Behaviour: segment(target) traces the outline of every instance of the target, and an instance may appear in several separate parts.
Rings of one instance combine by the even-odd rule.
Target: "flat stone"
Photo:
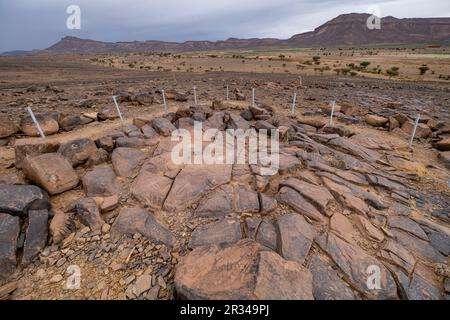
[[[164,204],[164,208],[167,210],[174,210],[176,211],[185,209],[193,203],[198,201],[204,194],[219,186],[230,182],[232,166],[230,165],[186,165],[177,176],[175,180]]]
[[[49,153],[26,158],[23,163],[23,170],[28,179],[29,179],[46,190],[51,195],[55,195],[72,189],[78,185],[79,179],[70,162],[65,158],[59,154],[55,153]]]
[[[381,157],[380,153],[374,150],[369,149],[360,145],[356,143],[351,142],[348,138],[344,138],[340,137],[335,139],[330,140],[328,144],[332,147],[336,149],[367,161],[370,162],[377,162]]]
[[[233,212],[232,200],[233,191],[233,187],[229,185],[225,185],[218,188],[209,194],[204,197],[200,202],[195,211],[194,216],[196,217],[213,218],[217,218],[224,217],[232,212]]]
[[[330,256],[344,274],[346,281],[348,282],[362,294],[368,298],[373,299],[397,299],[397,288],[394,280],[391,274],[386,267],[375,258],[368,255],[360,248],[356,245],[349,244],[332,233],[328,233],[328,238],[322,237],[318,241],[319,246]],[[380,275],[381,289],[369,289],[367,285],[367,280],[370,275],[367,270],[369,266],[377,266],[380,270]]]
[[[294,178],[289,178],[282,182],[279,186],[286,186],[292,188],[298,192],[304,197],[312,202],[320,208],[323,213],[327,214],[328,205],[335,199],[331,194],[326,188],[319,186],[313,185],[301,180]]]
[[[87,196],[90,197],[105,197],[112,196],[118,193],[119,189],[117,179],[115,174],[113,170],[109,167],[96,167],[91,171],[87,172],[82,179],[83,186]]]
[[[9,215],[9,214],[0,213],[0,278],[6,278],[14,272],[16,268],[16,253],[17,241],[19,236],[20,230],[20,224],[19,217]]]
[[[25,240],[22,259],[22,265],[25,265],[31,263],[41,250],[45,247],[47,243],[48,231],[48,218],[49,212],[46,210],[30,210],[28,216],[28,226],[25,235]]]
[[[285,259],[298,262],[298,263],[303,264],[310,249],[315,236],[315,230],[302,216],[294,213],[286,214],[276,219],[276,223],[278,228],[279,237],[280,241],[278,243],[278,251]]]
[[[381,242],[385,239],[383,232],[376,228],[369,220],[364,217],[360,215],[359,215],[355,217],[355,218],[357,225],[361,233],[367,235],[369,239],[370,239],[377,242]]]
[[[284,154],[280,154],[279,157],[279,173],[281,174],[285,174],[291,172],[292,172],[301,166],[301,161],[295,156]]]
[[[285,260],[275,253],[266,251],[259,251],[259,245],[251,240],[243,240],[235,244],[197,248],[181,259],[177,267],[174,281],[177,294],[181,299],[221,299],[230,300],[265,299],[269,300],[278,299],[298,299],[302,300],[313,299],[312,292],[312,277],[309,271],[297,263]]]
[[[133,172],[138,166],[142,164],[145,158],[145,153],[137,149],[131,148],[118,148],[113,151],[111,158],[112,163],[115,171],[118,176],[130,177]]]
[[[19,169],[23,168],[23,163],[24,159],[28,156],[33,156],[40,155],[46,153],[55,153],[59,149],[60,143],[44,142],[40,141],[31,143],[24,143],[17,139],[14,145],[15,159],[15,167]]]
[[[426,234],[420,226],[420,225],[413,220],[409,219],[408,217],[400,216],[393,216],[388,218],[388,225],[390,228],[394,228],[402,230],[410,233],[423,240],[428,241],[430,241],[429,240]]]
[[[332,230],[338,235],[345,240],[350,243],[354,243],[355,242],[354,237],[358,235],[357,231],[353,226],[350,219],[344,215],[336,211],[330,219],[330,230]]]
[[[144,293],[151,289],[152,277],[151,275],[141,275],[136,279],[135,288],[136,295],[139,296]]]
[[[419,262],[416,266],[411,280],[407,291],[407,295],[409,300],[442,300],[441,281],[439,281],[433,271],[423,264]]]
[[[415,221],[420,224],[421,228],[424,230],[427,235],[431,245],[437,250],[446,256],[450,256],[450,228],[441,224],[432,221],[421,217],[422,218],[414,218]]]
[[[275,226],[271,222],[259,219],[260,218],[249,218],[245,220],[247,231],[247,237],[256,241],[262,245],[275,251],[277,250],[277,232]]]
[[[200,246],[206,246],[216,244],[223,244],[236,242],[241,239],[241,230],[239,221],[235,219],[222,219],[220,221],[201,226],[196,228],[192,234],[191,239],[188,244],[189,248],[194,248]]]
[[[392,264],[396,265],[404,270],[409,274],[412,272],[416,261],[415,257],[403,246],[395,241],[389,240],[381,252],[380,256],[385,260]]]
[[[258,213],[260,210],[259,200],[258,193],[250,189],[246,188],[242,186],[235,187],[235,200],[236,212],[241,213],[245,212],[250,213]]]
[[[0,212],[18,216],[27,215],[29,210],[46,210],[50,209],[50,200],[48,195],[45,191],[38,187],[33,185],[12,185],[0,184]]]
[[[275,210],[276,210],[278,204],[276,199],[263,193],[259,192],[260,212],[262,214],[267,214]]]
[[[353,292],[345,282],[339,276],[330,264],[324,259],[317,254],[315,254],[311,260],[309,269],[313,278],[313,295],[316,300],[355,300],[355,296]]]
[[[289,206],[294,210],[299,213],[304,215],[316,221],[321,222],[325,222],[325,217],[307,200],[299,193],[293,189],[288,187],[282,187],[277,195],[277,199],[279,203],[285,204]]]
[[[141,170],[141,171],[131,187],[131,192],[133,196],[143,204],[148,206],[153,209],[161,209],[163,205],[167,195],[172,186],[173,180],[167,177],[160,175],[152,173],[146,170]]]
[[[171,247],[175,244],[175,239],[170,231],[154,217],[154,215],[144,209],[138,208],[123,208],[119,214],[111,228],[111,234],[114,238],[122,234],[126,234],[132,236],[137,233],[142,235],[151,241],[157,243],[161,243],[167,246]]]

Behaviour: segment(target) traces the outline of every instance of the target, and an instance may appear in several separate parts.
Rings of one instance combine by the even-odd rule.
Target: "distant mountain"
[[[383,44],[450,43],[450,18],[414,18],[398,19],[390,16],[381,19],[381,29],[369,30],[366,24],[369,14],[350,13],[338,16],[317,28],[313,31],[295,35],[289,39],[283,40],[270,38],[256,39],[240,39],[232,38],[222,41],[189,41],[181,43],[150,40],[146,41],[120,42],[113,43],[82,39],[74,37],[65,37],[57,43],[42,51],[53,53],[92,53],[137,52],[151,51],[156,52],[178,52],[236,49],[265,48],[287,48],[320,46],[324,47],[335,46],[351,46]]]
[[[30,53],[30,51],[22,50],[16,50],[12,51],[9,51],[1,53],[0,55],[7,56],[11,56],[22,55]]]

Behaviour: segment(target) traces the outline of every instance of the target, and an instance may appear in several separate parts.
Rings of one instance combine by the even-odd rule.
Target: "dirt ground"
[[[281,119],[291,116],[292,96],[297,92],[297,101],[294,119],[317,116],[326,119],[319,111],[333,100],[339,105],[355,107],[355,117],[362,117],[369,112],[381,114],[397,109],[414,119],[417,114],[450,123],[450,81],[438,77],[450,75],[450,52],[446,49],[434,49],[400,52],[396,50],[377,50],[377,54],[337,50],[311,50],[282,52],[252,52],[187,54],[164,56],[141,54],[90,56],[34,56],[0,57],[0,111],[18,124],[20,117],[26,114],[25,107],[30,106],[35,113],[46,111],[57,111],[63,114],[77,114],[99,112],[105,107],[114,106],[112,96],[120,92],[148,92],[155,98],[152,104],[138,105],[127,102],[119,104],[127,124],[138,116],[161,116],[164,112],[162,97],[156,90],[176,89],[190,94],[187,102],[169,101],[169,112],[193,105],[193,86],[197,88],[198,104],[210,105],[214,99],[225,100],[228,85],[230,98],[234,99],[234,89],[239,89],[246,97],[246,101],[237,103],[242,107],[250,104],[253,87],[257,104],[267,104],[273,107],[275,116]],[[152,285],[162,289],[158,292],[149,292],[147,298],[173,299],[173,267],[178,261],[179,256],[186,254],[186,244],[192,231],[200,222],[190,222],[184,214],[172,215],[162,212],[157,214],[184,245],[170,252],[163,246],[151,243],[137,236],[112,243],[103,235],[99,241],[93,233],[83,238],[81,225],[75,239],[67,242],[62,248],[47,247],[38,262],[15,275],[19,284],[13,299],[125,299],[133,296],[126,290],[136,278],[147,274],[152,275]],[[363,143],[386,144],[386,153],[406,161],[398,161],[396,169],[419,176],[412,188],[448,201],[450,193],[450,174],[428,141],[417,139],[412,153],[407,147],[408,136],[393,134],[384,129],[370,127],[363,123],[345,124],[354,131],[367,137]],[[47,137],[49,141],[63,142],[82,137],[95,139],[117,131],[121,125],[118,119],[95,122]],[[14,167],[14,144],[29,143],[41,140],[18,134],[15,138],[0,140],[0,174],[5,175],[18,172]],[[64,274],[67,259],[83,268],[83,289],[75,292],[63,289],[58,275]],[[370,61],[368,69],[380,65],[382,74],[359,71],[357,76],[337,76],[333,69],[363,61]],[[51,198],[53,206],[61,210],[72,200],[80,196],[82,187]],[[401,74],[391,79],[382,73],[391,66],[399,66]],[[137,203],[129,195],[129,190],[121,195],[123,206]],[[419,77],[417,68],[425,63],[431,68],[424,77]],[[104,221],[112,222],[118,213],[118,209],[108,214]],[[122,191],[128,189],[131,182],[124,178],[120,182]],[[308,65],[315,55],[320,56],[321,65]],[[313,70],[329,64],[331,70],[322,72]],[[151,259],[150,267],[143,267],[146,258]],[[285,209],[281,207],[272,217],[282,214]],[[128,261],[126,269],[118,261]]]

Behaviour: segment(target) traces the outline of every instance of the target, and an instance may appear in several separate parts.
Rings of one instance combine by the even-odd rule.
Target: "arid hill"
[[[275,47],[280,48],[319,46],[382,44],[434,43],[450,43],[450,18],[422,18],[400,19],[393,17],[382,18],[380,30],[369,30],[366,25],[369,14],[350,13],[338,16],[317,28],[313,31],[295,35],[289,39],[283,40],[270,38],[258,39],[242,39],[230,38],[224,41],[187,41],[182,43],[158,41],[151,40],[147,41],[119,42],[114,43],[83,39],[69,36],[43,51],[54,53],[100,53],[123,52],[155,51],[164,52],[179,52],[236,49],[261,48]]]

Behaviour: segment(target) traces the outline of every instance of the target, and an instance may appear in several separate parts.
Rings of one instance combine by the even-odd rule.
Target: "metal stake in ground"
[[[409,143],[409,149],[413,148],[412,147],[413,142],[416,132],[417,128],[420,118],[420,114],[418,114],[415,121],[413,129]]]
[[[299,84],[301,88],[302,86],[302,78],[303,77],[299,76]]]
[[[297,92],[294,92],[292,107],[291,112],[293,116],[295,113],[296,102],[297,96]]]
[[[165,113],[167,113],[167,109],[168,109],[165,95],[165,91],[163,89],[161,90],[163,101]]]
[[[196,107],[197,103],[197,99],[196,86],[193,87],[194,97],[194,104]]]
[[[226,99],[228,102],[229,98],[229,85],[227,85],[226,88]]]
[[[117,96],[114,96],[112,97],[115,104],[116,110],[119,116],[122,126],[124,125],[124,120],[117,101]]]
[[[331,101],[331,109],[330,118],[329,125],[332,126],[333,122],[333,118],[335,107],[335,101]]]
[[[31,108],[29,107],[26,108],[26,109],[30,115],[39,133],[41,137],[41,138],[45,139],[45,137],[44,133],[37,120]]]
[[[252,105],[254,108],[255,104],[255,88],[252,88]]]

